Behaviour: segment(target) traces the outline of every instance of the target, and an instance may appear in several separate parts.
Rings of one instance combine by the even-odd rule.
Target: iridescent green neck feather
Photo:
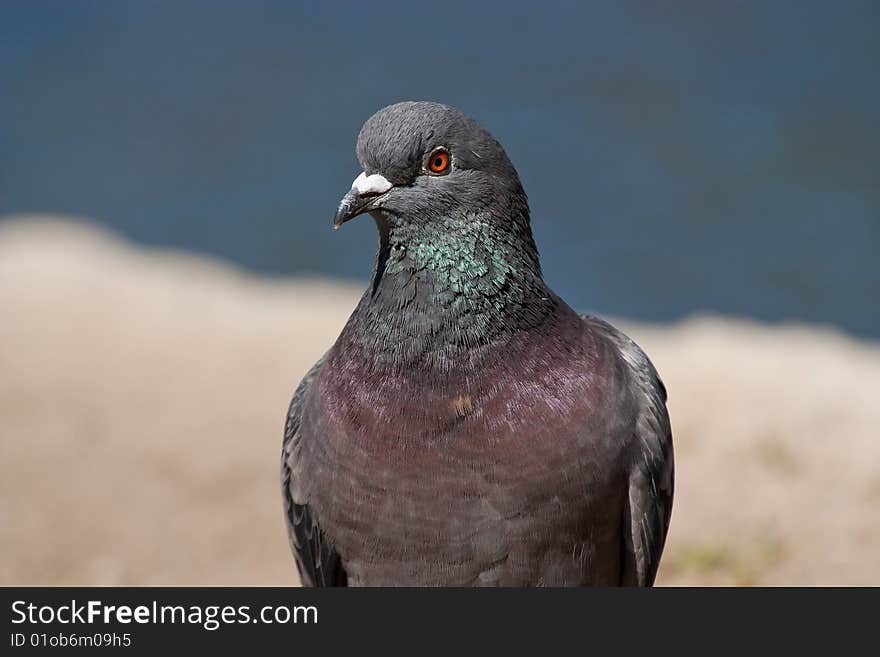
[[[542,280],[537,253],[528,225],[527,215],[514,217],[505,226],[488,214],[462,213],[418,222],[397,222],[381,216],[376,217],[380,233],[380,244],[371,284],[340,338],[339,347],[357,351],[361,356],[401,366],[414,364],[450,370],[458,358],[475,358],[486,348],[502,345],[511,334],[540,323],[556,310],[558,301]]]

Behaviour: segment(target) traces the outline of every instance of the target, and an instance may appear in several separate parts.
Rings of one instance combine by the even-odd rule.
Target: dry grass
[[[261,280],[222,265],[185,255],[139,250],[79,224],[33,219],[4,222],[0,230],[0,584],[295,584],[296,579],[283,527],[277,477],[281,425],[289,397],[300,376],[334,339],[360,292],[335,283]],[[764,326],[748,322],[703,318],[670,327],[626,326],[651,355],[667,382],[676,440],[678,488],[671,535],[659,582],[667,584],[880,584],[880,403],[880,347],[821,328]]]

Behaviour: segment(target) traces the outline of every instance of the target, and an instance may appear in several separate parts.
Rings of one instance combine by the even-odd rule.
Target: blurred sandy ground
[[[335,338],[361,291],[332,282],[262,279],[206,259],[133,247],[82,223],[31,217],[0,222],[0,584],[291,585],[297,581],[283,525],[278,479],[281,429],[288,400],[299,378]],[[663,584],[880,584],[880,345],[853,339],[829,329],[798,326],[775,327],[715,318],[700,318],[669,327],[623,325],[651,356],[668,384],[676,445],[677,491],[671,533],[659,580]]]

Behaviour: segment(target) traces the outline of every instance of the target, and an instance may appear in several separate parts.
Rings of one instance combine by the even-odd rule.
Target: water
[[[670,320],[701,311],[834,324],[856,334],[880,337],[880,166],[877,5],[870,3],[625,3],[468,3],[112,2],[48,3],[31,0],[0,5],[0,213],[55,212],[88,216],[140,242],[209,252],[268,274],[322,274],[367,280],[376,231],[367,217],[333,233],[328,222],[339,199],[358,172],[353,143],[362,121],[378,108],[401,99],[433,99],[456,105],[488,126],[501,140],[520,172],[531,201],[533,225],[548,282],[575,307],[648,320]]]

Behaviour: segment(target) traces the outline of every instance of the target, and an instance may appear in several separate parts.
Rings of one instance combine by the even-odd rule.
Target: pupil
[[[440,168],[442,165],[442,160],[439,156],[435,161],[435,167]]]

